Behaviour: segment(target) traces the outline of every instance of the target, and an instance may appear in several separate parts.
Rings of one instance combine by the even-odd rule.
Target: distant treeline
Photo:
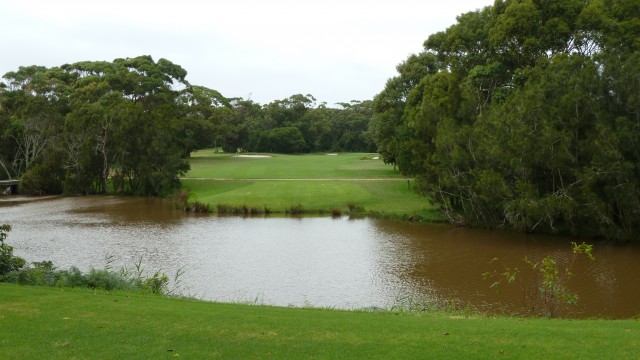
[[[80,62],[51,68],[36,66],[20,67],[17,71],[4,74],[0,87],[0,178],[21,178],[21,191],[36,193],[74,193],[88,194],[110,192],[155,195],[167,194],[179,185],[178,177],[189,169],[187,159],[193,150],[218,146],[226,151],[269,151],[287,153],[326,151],[375,151],[375,145],[368,129],[373,115],[372,101],[342,103],[336,108],[328,108],[325,103],[317,105],[311,95],[296,95],[263,106],[250,100],[224,98],[217,90],[189,84],[185,79],[187,72],[181,67],[165,59],[155,62],[149,55],[117,60],[111,62],[97,61]]]
[[[376,114],[374,138],[385,161],[397,165],[401,172],[418,177],[420,190],[438,204],[453,223],[490,227],[503,227],[527,231],[555,232],[627,240],[638,240],[640,227],[640,1],[634,0],[496,0],[493,6],[460,15],[454,25],[429,37],[424,43],[424,51],[408,58],[397,67],[399,75],[389,80],[384,90],[373,100]]]

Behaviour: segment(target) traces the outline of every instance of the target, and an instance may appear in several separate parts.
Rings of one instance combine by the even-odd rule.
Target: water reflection
[[[9,238],[17,254],[31,261],[51,260],[61,268],[77,266],[83,270],[105,266],[107,256],[117,260],[111,265],[131,267],[142,257],[145,268],[152,272],[159,269],[171,274],[183,268],[181,293],[209,300],[258,302],[286,306],[307,304],[342,308],[389,307],[404,299],[429,302],[452,301],[461,306],[470,305],[485,311],[514,313],[522,310],[521,291],[518,287],[506,287],[497,295],[480,276],[489,268],[489,260],[497,256],[508,266],[524,267],[521,259],[527,256],[535,260],[549,254],[558,259],[571,257],[569,239],[452,228],[444,225],[429,225],[372,219],[284,218],[194,217],[173,209],[170,203],[154,199],[106,197],[55,198],[34,201],[9,201],[0,197],[0,222],[14,226]],[[579,305],[571,309],[571,316],[631,317],[640,313],[640,290],[635,282],[640,273],[639,248],[596,245],[597,262],[583,261],[577,262],[570,288],[580,295]]]

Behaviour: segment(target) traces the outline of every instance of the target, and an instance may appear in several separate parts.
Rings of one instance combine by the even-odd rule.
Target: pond
[[[360,219],[321,217],[287,218],[283,217],[251,218],[188,215],[174,209],[169,202],[156,199],[112,197],[70,197],[34,198],[3,196],[0,200],[0,223],[9,223],[13,228],[6,242],[15,247],[14,253],[30,261],[52,260],[58,268],[78,267],[85,272],[92,267],[133,268],[139,261],[149,274],[161,269],[171,277],[179,270],[178,284],[172,285],[179,294],[208,300],[257,303],[284,306],[310,306],[354,309],[375,307],[384,308],[421,304],[465,308],[498,314],[525,313],[522,285],[503,286],[499,292],[489,288],[492,282],[483,280],[482,274],[491,269],[520,268],[524,286],[531,285],[524,257],[536,261],[549,254],[561,264],[568,263],[572,256],[570,239],[495,231],[481,231],[438,225],[366,218]],[[615,246],[595,243],[594,248],[595,261],[580,258],[573,265],[574,276],[568,283],[569,290],[579,296],[577,304],[565,308],[561,314],[570,317],[591,317],[626,318],[640,315],[640,246]]]

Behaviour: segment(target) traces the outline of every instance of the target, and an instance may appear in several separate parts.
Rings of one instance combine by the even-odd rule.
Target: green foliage
[[[0,155],[12,161],[14,171],[22,177],[22,190],[31,193],[104,193],[111,182],[116,192],[158,195],[167,194],[179,185],[178,176],[187,170],[187,164],[182,158],[187,151],[184,136],[186,124],[179,105],[177,87],[187,87],[182,93],[192,90],[184,79],[187,71],[165,59],[155,62],[149,55],[134,58],[117,59],[112,62],[80,62],[52,68],[38,67],[22,67],[16,72],[4,74],[6,89],[0,98],[0,108],[4,109],[2,116],[10,121],[1,128],[3,138],[12,140]]]
[[[269,132],[268,139],[268,145],[272,152],[283,153],[299,153],[303,151],[306,146],[306,144],[301,132],[297,127],[290,126],[288,127],[274,128]]]
[[[167,275],[158,271],[151,277],[147,278],[144,282],[144,286],[149,289],[150,289],[152,293],[157,294],[163,294],[167,293],[167,288],[169,281],[169,279]]]
[[[527,269],[531,272],[531,276],[527,277],[522,276],[519,268],[512,268],[502,265],[502,269],[496,269],[483,273],[483,279],[493,281],[490,287],[500,292],[501,285],[521,282],[524,309],[531,315],[539,315],[549,317],[556,317],[564,305],[575,305],[578,301],[578,295],[570,291],[567,287],[568,282],[574,275],[572,270],[578,257],[583,256],[592,261],[596,258],[592,255],[593,246],[585,243],[578,244],[572,241],[572,255],[567,263],[559,265],[557,260],[548,255],[537,261],[533,261],[527,258],[523,259]],[[497,263],[498,259],[494,257],[489,264]]]
[[[4,279],[8,273],[19,270],[25,266],[25,260],[17,256],[13,255],[13,247],[5,243],[5,239],[7,238],[8,234],[11,230],[11,225],[4,224],[0,226],[0,280]]]
[[[3,164],[10,164],[11,176],[21,177],[23,192],[36,194],[49,193],[90,194],[109,192],[148,195],[168,195],[179,186],[178,178],[188,170],[186,159],[195,150],[206,148],[221,148],[228,152],[251,151],[294,153],[325,151],[375,151],[375,146],[370,129],[373,112],[372,101],[340,103],[338,108],[328,108],[325,103],[317,105],[313,96],[299,94],[262,106],[249,100],[226,98],[216,90],[187,83],[185,70],[165,59],[155,61],[149,55],[110,61],[83,61],[51,68],[33,66],[6,73],[0,88],[0,159]]]
[[[31,285],[57,287],[78,287],[105,290],[109,291],[118,290],[151,292],[158,294],[170,294],[168,287],[169,281],[168,275],[157,270],[151,277],[144,277],[141,265],[142,258],[135,266],[135,271],[124,269],[115,272],[108,266],[104,269],[91,268],[89,272],[85,274],[73,266],[68,270],[58,270],[51,261],[34,262],[30,266],[26,266],[25,260],[13,255],[13,248],[5,243],[8,233],[12,228],[8,225],[0,225],[0,282],[6,282],[24,285]],[[180,270],[173,281],[177,283],[180,275]]]
[[[374,103],[378,133],[376,141],[384,156],[397,165],[402,172],[417,177],[417,190],[436,201],[447,218],[456,224],[608,238],[623,241],[636,240],[640,227],[640,147],[639,106],[640,42],[639,7],[630,1],[599,0],[587,2],[576,0],[553,2],[521,0],[517,1],[498,1],[492,6],[459,16],[455,25],[427,38],[423,54],[409,57],[407,63],[421,57],[438,59],[435,73],[425,66],[420,78],[404,87],[398,85],[405,76],[399,67],[400,76],[389,81]]]
[[[96,269],[92,268],[85,276],[85,282],[89,288],[97,289],[101,289],[109,291],[116,290],[127,290],[131,288],[131,285],[129,281],[118,274],[110,271],[106,269]]]

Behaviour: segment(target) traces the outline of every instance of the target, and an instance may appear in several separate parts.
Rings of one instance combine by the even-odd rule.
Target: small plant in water
[[[576,304],[578,300],[578,295],[569,291],[566,284],[574,275],[572,271],[577,258],[582,255],[593,261],[595,258],[592,253],[593,246],[585,243],[579,244],[572,242],[572,256],[566,265],[562,268],[555,259],[547,256],[535,262],[525,257],[523,260],[527,267],[532,273],[531,282],[521,284],[523,295],[523,305],[532,315],[541,315],[552,318],[556,316],[560,307],[565,304]],[[521,278],[519,269],[502,265],[502,269],[483,272],[483,279],[493,281],[490,287],[499,292],[503,284],[514,284]],[[490,264],[494,264],[499,260],[495,258],[490,261]]]

